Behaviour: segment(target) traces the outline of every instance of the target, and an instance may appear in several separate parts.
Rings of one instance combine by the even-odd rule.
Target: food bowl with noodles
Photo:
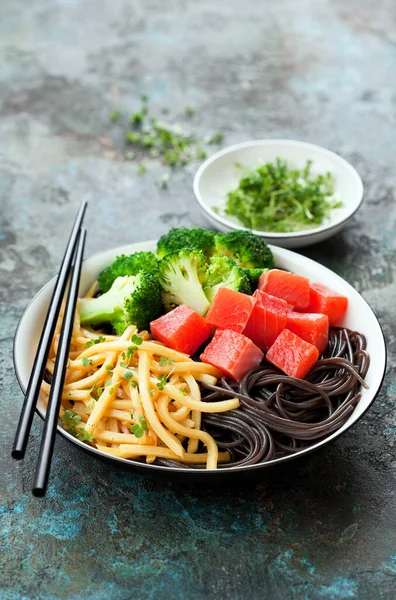
[[[275,467],[308,454],[337,439],[359,420],[372,404],[381,387],[386,365],[386,349],[382,330],[374,313],[359,293],[338,275],[314,261],[285,249],[271,247],[275,268],[263,272],[289,273],[323,286],[348,299],[348,308],[336,328],[331,324],[325,346],[315,353],[313,343],[304,342],[297,350],[312,361],[308,374],[297,371],[287,375],[288,368],[276,352],[276,338],[267,351],[257,338],[248,339],[248,328],[240,325],[238,312],[234,329],[218,326],[214,336],[214,324],[222,320],[221,304],[214,308],[213,292],[206,289],[209,311],[198,304],[165,310],[146,327],[123,323],[123,314],[111,307],[112,330],[102,324],[109,314],[108,301],[115,294],[114,282],[103,283],[108,275],[102,275],[118,257],[157,252],[157,242],[148,241],[102,252],[84,260],[80,291],[81,296],[73,330],[68,367],[63,394],[58,433],[80,449],[120,467],[160,477],[207,481]],[[25,390],[54,283],[52,279],[34,297],[21,318],[14,340],[14,364],[20,387]],[[58,323],[36,412],[44,418],[57,347]],[[292,332],[291,313],[298,322],[303,311],[283,300],[287,305],[287,342],[293,344],[302,338]],[[271,296],[266,275],[259,285],[265,295]],[[161,301],[178,302],[168,289]],[[235,360],[226,364],[230,359],[231,347],[238,350]],[[242,296],[252,298],[251,293],[234,292]],[[102,286],[102,295],[98,291],[98,276]],[[116,278],[120,290],[125,283]],[[257,295],[250,303],[257,306]]]

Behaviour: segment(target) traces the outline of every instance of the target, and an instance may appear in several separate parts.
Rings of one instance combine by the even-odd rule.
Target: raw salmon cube
[[[248,338],[242,334],[228,329],[223,330],[218,329],[203,353],[200,357],[201,361],[212,365],[224,372],[228,376],[235,380],[239,380],[251,369],[259,365],[264,356],[263,352]]]
[[[278,269],[272,269],[262,273],[259,280],[258,289],[271,295],[282,299],[298,309],[305,309],[308,305],[310,301],[310,297],[309,280],[302,276]]]
[[[212,332],[212,327],[206,322],[204,318],[194,311],[187,305],[181,305],[170,312],[151,322],[150,327],[154,338],[165,344],[169,347],[180,352],[188,354],[193,354],[201,345],[205,341],[209,338]]]
[[[252,296],[225,288],[219,288],[215,296],[206,316],[207,323],[221,329],[229,329],[241,333],[244,329],[249,319],[256,301]]]
[[[334,291],[319,283],[310,283],[310,300],[309,305],[305,308],[306,312],[327,314],[330,326],[336,326],[340,325],[346,313],[348,305],[348,298]]]
[[[328,343],[328,338],[329,320],[327,315],[322,314],[308,313],[288,312],[287,319],[286,328],[294,333],[306,341],[317,347],[320,354],[322,354],[327,347]]]
[[[266,359],[289,376],[304,379],[316,362],[319,356],[319,352],[317,348],[292,332],[285,328],[265,355]]]
[[[271,346],[286,325],[288,312],[288,306],[287,302],[279,298],[277,298],[257,289],[252,296],[256,299],[256,303],[243,333],[253,341],[261,349],[266,350]]]

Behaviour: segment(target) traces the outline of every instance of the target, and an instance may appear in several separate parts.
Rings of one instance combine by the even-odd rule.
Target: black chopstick
[[[69,350],[73,327],[75,310],[77,302],[86,233],[86,229],[81,229],[71,270],[70,283],[60,335],[57,353],[48,402],[35,477],[32,491],[35,496],[44,496],[46,491],[54,446],[60,406],[66,369],[69,357]]]
[[[68,279],[69,271],[87,204],[84,200],[79,208],[57,278],[41,335],[27,389],[16,432],[12,452],[13,458],[20,459],[24,457],[37,401],[48,355],[55,329],[57,320]]]

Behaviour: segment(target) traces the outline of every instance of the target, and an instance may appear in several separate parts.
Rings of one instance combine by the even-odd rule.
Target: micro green
[[[81,416],[76,414],[70,409],[65,410],[61,420],[62,427],[66,430],[72,435],[81,441],[93,441],[93,435],[88,433],[87,431],[79,426],[81,421]]]
[[[162,367],[166,366],[167,364],[171,365],[174,364],[174,361],[171,359],[164,356],[161,356],[159,360],[159,365]]]
[[[311,171],[312,162],[308,160],[302,169],[291,169],[285,160],[278,158],[272,163],[266,163],[253,170],[243,174],[237,188],[228,193],[228,197],[225,209],[226,214],[237,217],[244,226],[250,229],[263,230],[277,232],[291,232],[318,227],[330,213],[332,209],[339,207],[343,204],[333,198],[334,190],[334,178],[329,172],[314,176]]]
[[[159,390],[163,390],[168,381],[167,375],[163,374],[158,380],[156,384]]]
[[[93,338],[89,340],[85,343],[85,347],[88,348],[93,346],[93,345],[101,343],[106,341],[106,338],[102,336],[97,337],[99,338]]]
[[[83,367],[93,366],[94,364],[92,360],[93,359],[86,358],[88,357],[83,357],[82,359],[82,363]]]
[[[217,132],[202,139],[188,131],[182,125],[164,122],[151,114],[148,103],[149,98],[145,95],[141,95],[142,106],[137,111],[130,114],[127,119],[129,128],[125,133],[125,141],[128,146],[133,146],[133,151],[126,150],[124,155],[127,160],[138,160],[137,171],[140,175],[145,172],[146,166],[141,162],[144,157],[151,159],[160,159],[167,167],[176,168],[184,166],[195,160],[202,160],[207,157],[203,145],[218,144],[223,141],[223,133]],[[190,120],[196,113],[195,109],[187,105],[184,110],[183,121]],[[117,109],[111,112],[110,117],[113,122],[120,120],[121,114]],[[165,178],[161,178],[157,184],[164,189],[168,185],[168,174]],[[164,115],[169,112],[166,108],[161,111]]]
[[[143,416],[139,416],[139,423],[136,423],[130,426],[130,431],[136,436],[134,437],[140,438],[142,437],[144,433],[148,432],[147,422]],[[132,414],[131,417],[133,416]]]
[[[122,376],[124,379],[128,380],[132,379],[133,375],[133,373],[129,371],[128,372],[124,372]]]

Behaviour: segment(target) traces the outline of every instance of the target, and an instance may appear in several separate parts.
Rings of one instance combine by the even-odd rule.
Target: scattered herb
[[[88,433],[87,431],[79,426],[81,421],[81,416],[76,414],[72,410],[66,409],[61,419],[62,426],[66,430],[72,435],[81,441],[93,441],[93,435]]]
[[[101,395],[102,395],[103,391],[103,387],[96,387],[96,384],[91,390],[90,394],[93,399],[94,397],[94,400],[98,400]]]
[[[127,353],[123,352],[122,351],[121,356],[123,359],[124,361],[126,358],[126,354]]]
[[[139,416],[139,423],[136,423],[130,426],[130,430],[137,438],[141,438],[145,432],[148,432],[147,422],[143,416]]]
[[[112,379],[110,379],[106,381],[105,386],[106,387],[110,387],[108,386],[112,385]]]
[[[120,117],[120,111],[116,110],[112,110],[110,114],[110,119],[114,122],[118,121],[118,120]]]
[[[110,395],[114,394],[114,387],[112,387],[109,389],[109,393]]]
[[[174,364],[174,361],[171,359],[164,356],[161,356],[159,361],[159,365],[162,367],[167,365],[167,364],[171,365]]]
[[[122,375],[123,378],[127,380],[129,380],[133,377],[133,373],[129,371],[128,372],[124,372]]]
[[[105,370],[108,371],[112,371],[114,370],[114,366],[112,364],[109,364],[105,365]]]
[[[133,335],[132,336],[131,341],[138,346],[142,344],[143,342],[143,338],[135,334]]]
[[[207,138],[206,142],[211,145],[212,144],[221,144],[224,138],[224,134],[220,132],[218,132]]]
[[[86,358],[88,357],[83,357],[82,360],[82,364],[84,367],[88,367],[89,365],[93,366],[94,364],[92,360],[93,359]]]
[[[106,338],[102,336],[99,336],[99,337],[95,339],[96,338],[90,339],[90,340],[86,342],[85,347],[88,348],[96,344],[98,344],[106,341]]]
[[[168,187],[169,177],[169,175],[168,174],[164,174],[157,180],[157,184],[160,188],[164,189]]]
[[[163,390],[165,386],[168,382],[168,379],[166,374],[163,374],[158,380],[157,384],[158,389]]]
[[[147,167],[142,163],[139,163],[137,167],[137,172],[139,175],[143,174],[147,171]]]
[[[129,365],[128,364],[124,362],[120,362],[120,366],[123,368],[127,369]]]
[[[76,437],[81,441],[86,441],[93,442],[94,437],[93,434],[89,434],[85,429],[78,428],[80,429]]]
[[[149,394],[152,398],[153,396],[153,390],[149,388],[148,391]]]
[[[334,200],[334,179],[330,173],[321,174],[317,176],[311,174],[311,161],[308,161],[303,169],[291,169],[285,160],[279,158],[273,163],[267,163],[250,172],[243,175],[236,189],[228,193],[228,198],[226,204],[225,213],[237,217],[246,228],[277,232],[290,232],[318,227],[334,208],[342,206],[341,202]]]
[[[175,168],[189,164],[193,160],[203,160],[206,156],[206,152],[202,146],[206,144],[219,144],[223,139],[223,133],[216,133],[204,139],[199,138],[187,131],[181,125],[166,123],[152,116],[149,111],[147,94],[141,96],[142,105],[140,109],[128,116],[130,128],[125,134],[126,143],[135,146],[136,152],[126,151],[124,155],[127,160],[140,159],[146,156],[153,159],[160,158],[165,165]],[[190,119],[197,113],[191,106],[186,106],[184,110],[185,118]],[[121,115],[118,110],[112,112],[110,116],[113,121],[119,120]],[[143,173],[147,168],[140,163],[137,168],[139,174]],[[162,187],[167,187],[167,181],[161,180],[157,183]],[[161,111],[164,115],[169,112],[166,108]]]
[[[187,396],[187,392],[182,388],[179,388],[179,390],[183,395]]]
[[[136,388],[137,386],[137,382],[133,380],[131,381],[130,382],[131,387]]]

